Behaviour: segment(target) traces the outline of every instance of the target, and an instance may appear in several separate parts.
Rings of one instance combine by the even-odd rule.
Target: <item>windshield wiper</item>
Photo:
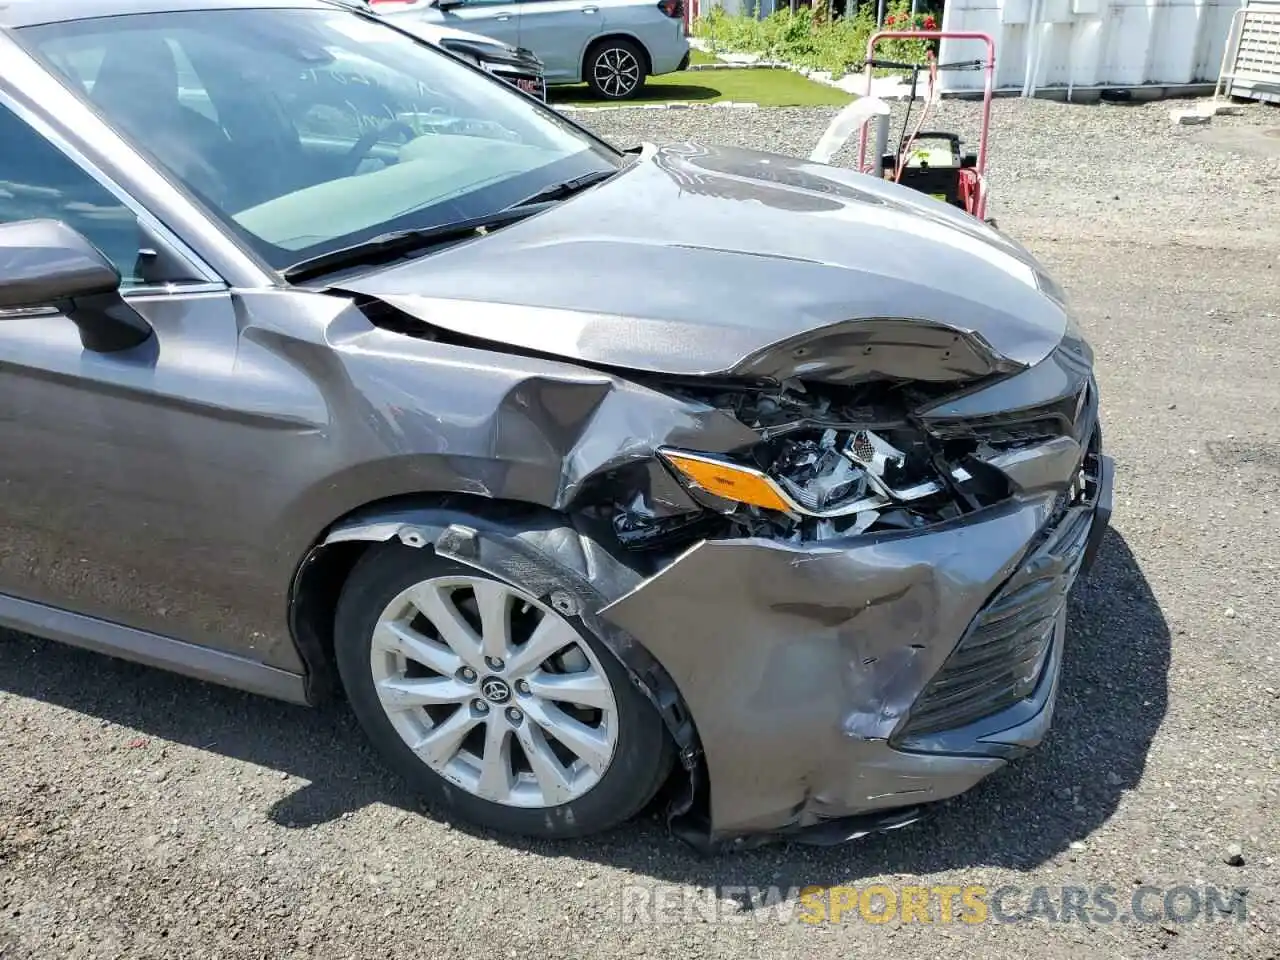
[[[596,184],[611,178],[621,171],[609,170],[607,171],[596,171],[550,185],[519,201],[511,209],[524,209],[531,205],[563,200]]]
[[[536,214],[544,204],[526,201],[517,207],[511,207],[480,217],[470,218],[430,227],[389,232],[359,243],[333,250],[298,262],[284,269],[282,273],[285,279],[295,283],[348,267],[372,264],[414,251],[482,235],[492,228],[506,225]]]

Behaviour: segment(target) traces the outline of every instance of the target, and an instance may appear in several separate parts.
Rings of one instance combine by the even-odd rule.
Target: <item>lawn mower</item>
[[[874,33],[869,39],[865,64],[866,94],[869,98],[874,69],[901,69],[910,71],[910,93],[901,133],[895,151],[888,151],[888,111],[875,115],[876,137],[874,156],[867,160],[868,128],[862,125],[857,169],[905,185],[960,208],[979,219],[986,220],[987,192],[985,175],[995,63],[994,40],[986,33],[927,30],[891,30]],[[923,128],[938,97],[938,73],[944,70],[984,70],[982,122],[976,152],[967,152],[959,135],[951,132],[927,131]],[[895,39],[929,41],[926,63],[905,63],[877,58],[874,51],[879,42]],[[986,59],[939,64],[937,57],[938,42],[944,39],[973,40],[985,42]],[[918,96],[922,71],[927,73],[928,89],[913,130],[910,118]]]

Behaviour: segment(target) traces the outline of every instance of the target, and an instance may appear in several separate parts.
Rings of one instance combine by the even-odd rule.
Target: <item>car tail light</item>
[[[684,15],[684,0],[659,0],[657,7],[668,17],[674,19],[683,19]]]

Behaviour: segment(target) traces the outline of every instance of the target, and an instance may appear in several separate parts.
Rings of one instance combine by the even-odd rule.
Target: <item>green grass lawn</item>
[[[744,70],[689,71],[649,78],[638,97],[623,103],[700,102],[732,101],[757,103],[764,107],[805,106],[844,106],[853,100],[848,94],[836,88],[816,83],[790,70],[772,69],[748,69]],[[596,100],[584,84],[549,88],[549,100],[554,104],[585,106],[602,106],[617,102]],[[711,62],[715,57],[694,50],[695,62]]]

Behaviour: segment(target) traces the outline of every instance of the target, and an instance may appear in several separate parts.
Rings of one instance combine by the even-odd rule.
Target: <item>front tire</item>
[[[436,808],[477,825],[502,832],[547,839],[581,836],[609,829],[632,817],[653,798],[670,769],[673,750],[657,709],[632,684],[623,666],[576,615],[563,615],[525,589],[423,549],[393,542],[372,547],[353,570],[340,595],[335,624],[335,653],[342,682],[359,721],[376,748]]]
[[[610,100],[622,100],[631,99],[638,95],[644,84],[646,76],[646,57],[638,45],[628,40],[618,38],[603,40],[590,50],[586,57],[584,74],[587,83],[598,98]]]

